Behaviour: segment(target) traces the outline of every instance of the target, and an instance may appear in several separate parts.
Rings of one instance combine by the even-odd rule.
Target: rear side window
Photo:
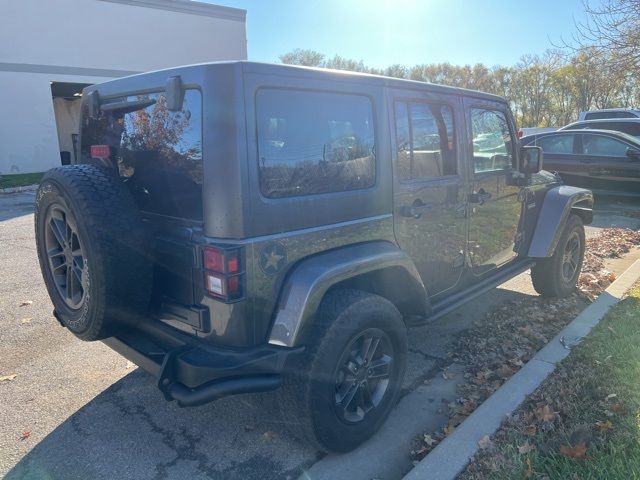
[[[375,183],[375,170],[373,110],[370,99],[366,96],[296,90],[260,89],[256,97],[256,113],[260,188],[263,195],[269,198],[277,198],[337,192],[367,188]]]
[[[478,173],[504,170],[512,166],[513,152],[513,139],[506,116],[502,111],[479,108],[472,108],[471,113],[471,122],[474,164],[474,172]]]
[[[598,122],[584,125],[582,128],[589,128],[618,131],[632,135],[630,136],[640,137],[640,120],[638,123],[634,122]]]
[[[202,187],[203,175],[201,143],[202,139],[202,102],[200,91],[191,89],[185,92],[182,111],[168,111],[164,94],[155,93],[117,98],[105,103],[97,118],[90,118],[84,113],[82,123],[81,156],[83,162],[96,162],[91,157],[91,145],[108,145],[111,157],[101,162],[109,162],[111,167],[116,168],[132,192],[141,210],[146,212],[191,220],[202,221]],[[121,103],[142,106],[132,112],[127,108],[108,110],[108,103]]]
[[[537,145],[541,147],[544,153],[565,154],[573,154],[573,148],[575,135],[571,134],[572,135],[554,135],[542,137],[538,140]]]
[[[400,181],[455,175],[457,171],[457,161],[455,147],[453,116],[452,108],[446,105],[396,101],[395,106],[397,155],[398,173]]]
[[[582,139],[583,149],[583,153],[587,155],[602,156],[618,156],[622,157],[626,155],[626,150],[630,147],[625,143],[606,136],[585,134]]]

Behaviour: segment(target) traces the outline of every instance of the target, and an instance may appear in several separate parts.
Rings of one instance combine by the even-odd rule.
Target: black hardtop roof
[[[116,88],[120,85],[124,85],[130,79],[140,80],[140,77],[161,73],[165,75],[170,74],[179,75],[184,72],[194,69],[214,69],[226,66],[240,66],[244,72],[271,75],[281,75],[311,77],[321,79],[347,81],[390,87],[427,90],[440,93],[467,96],[487,100],[506,102],[504,98],[500,96],[478,91],[429,83],[419,81],[396,78],[357,72],[281,64],[247,61],[223,61],[219,62],[210,62],[176,67],[137,74],[108,81],[98,85]],[[84,88],[85,92],[96,89],[96,85]]]

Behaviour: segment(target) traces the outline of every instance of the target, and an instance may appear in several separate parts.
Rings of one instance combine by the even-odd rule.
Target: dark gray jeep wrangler
[[[155,376],[163,396],[184,406],[200,405],[227,395],[283,388],[282,420],[329,450],[346,451],[358,445],[378,430],[399,397],[405,367],[408,327],[426,324],[530,267],[535,289],[544,296],[566,296],[573,291],[581,266],[585,244],[583,224],[591,222],[593,198],[589,191],[562,185],[557,176],[541,170],[542,154],[538,147],[520,147],[507,101],[493,95],[398,79],[248,62],[195,65],[133,76],[86,88],[83,92],[79,164],[49,170],[38,189],[35,228],[41,269],[59,321],[82,340],[101,340]]]

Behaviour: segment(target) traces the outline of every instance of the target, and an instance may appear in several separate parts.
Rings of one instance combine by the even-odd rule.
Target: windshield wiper
[[[156,103],[156,99],[141,99],[143,100],[125,101],[110,103],[105,103],[100,105],[100,110],[107,112],[107,111],[111,112],[128,113],[144,109]]]

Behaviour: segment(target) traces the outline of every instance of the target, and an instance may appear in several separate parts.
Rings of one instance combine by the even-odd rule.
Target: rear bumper
[[[198,406],[229,395],[274,390],[281,385],[287,362],[292,357],[301,354],[305,347],[289,348],[269,345],[267,344],[245,349],[226,349],[203,344],[192,337],[158,322],[146,322],[135,330],[131,330],[103,340],[105,344],[145,370],[158,379],[158,386],[168,401],[175,400],[181,406]]]

